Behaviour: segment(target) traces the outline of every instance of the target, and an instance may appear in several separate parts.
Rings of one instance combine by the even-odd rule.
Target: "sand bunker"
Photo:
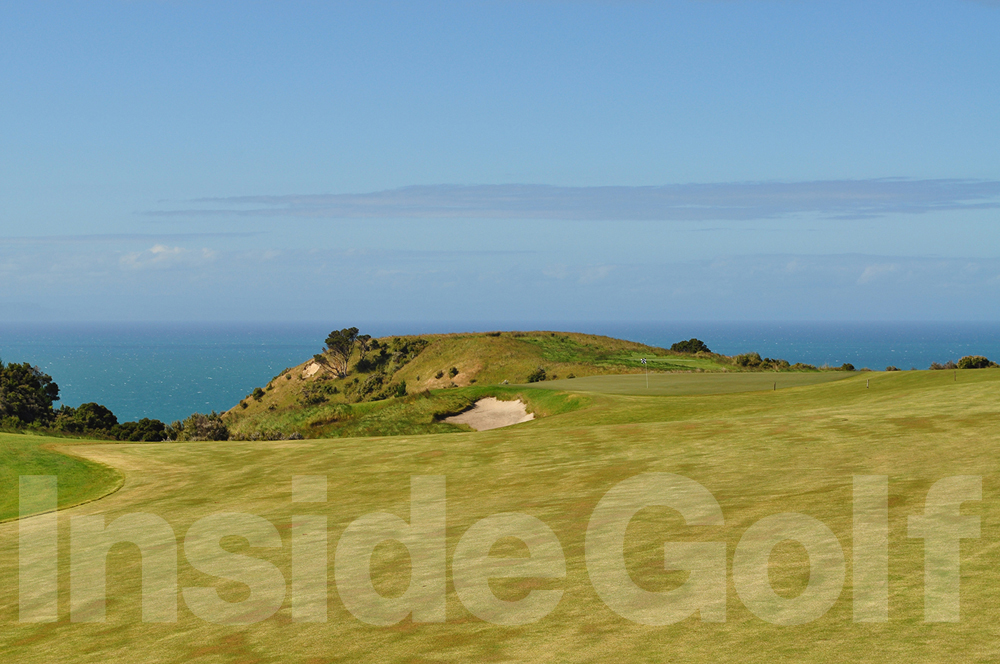
[[[535,419],[533,413],[527,413],[525,404],[521,400],[511,401],[501,401],[491,396],[477,401],[473,408],[458,415],[445,418],[444,422],[466,424],[475,430],[480,431],[499,428]]]

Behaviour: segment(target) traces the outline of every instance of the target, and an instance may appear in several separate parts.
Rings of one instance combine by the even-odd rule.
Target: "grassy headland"
[[[480,397],[521,398],[538,417],[561,411],[569,406],[553,403],[561,398],[523,387],[511,392],[507,385],[527,385],[589,392],[587,377],[652,373],[659,376],[713,373],[745,376],[781,373],[786,376],[820,375],[816,368],[761,359],[757,354],[729,357],[709,352],[684,353],[604,336],[560,332],[538,331],[401,336],[378,339],[369,353],[356,349],[346,363],[346,376],[333,370],[323,355],[290,368],[255,390],[223,416],[234,437],[250,439],[273,438],[297,434],[308,438],[457,432],[463,428],[439,420],[468,408]],[[735,378],[718,382],[720,392],[768,388],[772,379]],[[710,393],[714,382],[674,381],[664,394]],[[783,386],[823,381],[827,377],[782,379]],[[830,380],[847,374],[830,374]]]

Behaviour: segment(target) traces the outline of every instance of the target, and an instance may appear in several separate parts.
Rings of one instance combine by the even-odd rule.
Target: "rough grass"
[[[229,426],[234,437],[248,437],[255,432],[279,432],[287,434],[296,431],[303,432],[308,437],[341,437],[411,435],[468,431],[468,427],[441,421],[446,417],[471,408],[478,399],[492,396],[504,400],[523,400],[530,412],[542,417],[575,409],[586,403],[585,399],[538,388],[495,386],[473,386],[464,388],[423,392],[398,399],[350,404],[329,403],[301,408],[292,408],[263,412],[251,418],[233,418]]]
[[[332,440],[83,446],[73,451],[124,470],[125,487],[105,499],[70,510],[74,514],[104,514],[107,520],[139,510],[163,516],[180,538],[197,518],[222,511],[251,512],[276,525],[285,544],[279,549],[250,549],[235,537],[226,548],[271,561],[290,575],[290,521],[292,514],[325,514],[329,520],[331,575],[327,624],[292,623],[289,601],[271,618],[246,628],[212,625],[194,617],[181,601],[178,623],[146,624],[139,620],[140,557],[133,547],[118,546],[108,555],[108,623],[71,623],[68,618],[68,513],[62,515],[61,623],[17,623],[16,523],[0,524],[0,649],[11,662],[545,661],[700,662],[991,662],[1000,659],[997,546],[1000,529],[1000,369],[958,372],[906,372],[878,374],[786,390],[667,398],[592,394],[588,406],[510,428],[477,433]],[[638,626],[611,612],[594,593],[584,562],[584,533],[595,505],[618,481],[652,471],[677,473],[702,483],[720,501],[726,525],[690,528],[671,510],[650,507],[636,515],[626,532],[625,561],[634,581],[651,591],[674,587],[684,579],[662,569],[664,541],[726,541],[728,561],[745,530],[762,517],[797,511],[821,520],[837,535],[847,562],[846,586],[832,609],[814,623],[782,628],[757,619],[740,601],[729,573],[726,623],[702,623],[697,617],[666,627]],[[556,532],[566,556],[566,579],[490,581],[497,595],[513,600],[533,588],[562,588],[564,596],[554,611],[537,624],[499,628],[471,617],[448,585],[447,623],[373,627],[356,620],[344,609],[332,579],[333,552],[344,527],[363,514],[383,510],[409,519],[410,476],[446,475],[448,561],[460,536],[478,519],[500,512],[522,512],[539,518]],[[963,473],[983,476],[983,501],[965,503],[962,511],[982,518],[982,538],[962,540],[962,617],[957,624],[923,623],[924,542],[907,537],[907,517],[922,514],[928,489],[938,479]],[[852,622],[852,476],[857,473],[889,476],[889,621],[880,625]],[[782,544],[770,559],[770,581],[786,597],[802,591],[809,574],[802,549]],[[385,545],[374,556],[374,584],[385,592],[400,592],[408,584],[409,562],[401,547]],[[330,490],[326,504],[291,504],[290,479],[297,474],[326,474]],[[180,586],[213,586],[231,601],[246,598],[246,588],[195,571],[180,550]],[[498,545],[493,555],[520,555],[523,549]]]

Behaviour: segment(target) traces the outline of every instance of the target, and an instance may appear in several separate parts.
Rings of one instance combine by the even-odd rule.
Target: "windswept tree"
[[[359,338],[357,326],[340,330],[335,330],[330,333],[325,342],[326,346],[326,354],[329,359],[329,367],[339,376],[347,375],[349,362]],[[370,336],[364,334],[366,338],[363,345],[367,346]]]

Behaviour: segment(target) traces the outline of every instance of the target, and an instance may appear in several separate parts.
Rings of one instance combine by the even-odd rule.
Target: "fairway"
[[[663,396],[719,394],[780,389],[831,382],[857,375],[850,372],[767,372],[747,373],[651,373],[647,376],[640,374],[593,376],[540,382],[530,385],[547,389],[629,395],[650,395]]]
[[[0,649],[12,661],[24,662],[535,661],[656,661],[719,662],[994,661],[1000,656],[997,545],[1000,529],[1000,436],[1000,369],[958,372],[906,372],[872,375],[869,389],[862,380],[847,380],[774,393],[751,392],[666,399],[595,394],[589,407],[490,432],[327,440],[73,446],[72,451],[125,472],[125,487],[108,497],[60,513],[60,622],[18,623],[17,523],[0,524]],[[164,518],[178,539],[179,587],[214,587],[227,602],[247,600],[247,586],[197,571],[187,559],[182,539],[196,519],[222,512],[250,512],[274,524],[283,546],[252,548],[240,536],[223,539],[225,549],[270,561],[290,580],[292,515],[325,515],[328,523],[329,586],[327,623],[294,623],[288,594],[276,614],[249,626],[219,626],[195,617],[180,594],[177,622],[145,623],[140,620],[140,557],[135,546],[116,545],[108,556],[107,623],[69,621],[69,517],[102,513],[106,522],[137,511]],[[625,532],[624,561],[635,584],[653,593],[679,587],[687,573],[664,571],[664,542],[726,542],[725,622],[705,622],[695,615],[673,625],[644,626],[614,613],[595,592],[583,553],[587,526],[600,499],[618,483],[649,472],[675,473],[700,483],[717,499],[725,519],[721,526],[688,526],[674,510],[653,506],[637,512]],[[437,475],[446,478],[448,580],[445,622],[375,626],[358,620],[344,608],[333,572],[337,542],[350,522],[378,510],[409,520],[412,477]],[[805,625],[779,626],[758,618],[744,605],[732,579],[733,552],[750,526],[764,517],[788,512],[805,514],[825,524],[836,536],[846,561],[845,583],[829,611]],[[451,561],[460,538],[479,519],[502,512],[526,513],[552,528],[566,558],[565,578],[490,580],[490,588],[500,599],[519,600],[530,590],[563,590],[558,606],[538,622],[506,628],[471,615],[454,591]],[[907,536],[908,518],[923,514],[928,490],[937,480],[956,475],[982,476],[983,500],[964,503],[961,512],[981,517],[981,537],[961,539],[961,621],[954,623],[924,623],[924,541]],[[852,608],[852,476],[888,476],[889,570],[888,622],[854,623]],[[785,542],[772,549],[768,577],[777,594],[791,598],[804,591],[809,578],[808,558],[800,546]],[[373,586],[385,596],[400,596],[409,584],[410,559],[399,543],[377,546],[371,560]],[[327,502],[292,503],[291,481],[294,475],[325,475],[328,485]],[[491,556],[525,556],[525,545],[509,538],[495,544]]]

